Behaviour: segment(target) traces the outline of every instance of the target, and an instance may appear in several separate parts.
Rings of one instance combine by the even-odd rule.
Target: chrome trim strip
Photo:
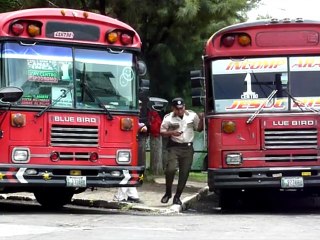
[[[266,161],[275,160],[273,161],[280,160],[278,161],[285,160],[304,160],[313,159],[317,160],[320,159],[320,156],[275,156],[273,157],[251,157],[243,158],[243,161]]]

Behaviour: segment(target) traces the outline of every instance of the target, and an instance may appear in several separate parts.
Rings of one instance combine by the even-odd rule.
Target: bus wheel
[[[73,198],[74,193],[73,189],[59,188],[47,188],[45,189],[41,189],[34,191],[34,195],[36,199],[42,206],[43,207],[49,209],[58,209],[71,202],[72,196]]]

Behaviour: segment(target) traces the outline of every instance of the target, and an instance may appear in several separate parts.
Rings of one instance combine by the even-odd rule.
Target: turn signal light
[[[242,34],[238,36],[238,43],[242,46],[247,46],[251,44],[251,40],[250,36],[249,36],[246,34]]]
[[[223,121],[222,124],[222,131],[225,133],[229,134],[235,132],[236,128],[236,126],[235,122],[231,121]]]
[[[118,36],[117,32],[111,32],[107,34],[107,41],[112,44],[116,42],[117,42],[118,38]]]
[[[39,36],[41,33],[40,27],[36,25],[32,24],[31,24],[29,25],[28,26],[27,31],[29,35],[29,36],[34,37]]]
[[[16,127],[22,127],[26,125],[26,115],[24,114],[18,113],[14,113],[16,114],[11,114],[11,126]]]
[[[128,131],[132,130],[133,126],[133,119],[131,118],[121,118],[120,122],[120,126],[121,130]]]

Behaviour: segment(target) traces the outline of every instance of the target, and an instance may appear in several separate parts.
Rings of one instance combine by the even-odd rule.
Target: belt
[[[193,143],[191,142],[183,143],[179,143],[174,141],[170,139],[168,143],[168,147],[189,147],[193,145]]]

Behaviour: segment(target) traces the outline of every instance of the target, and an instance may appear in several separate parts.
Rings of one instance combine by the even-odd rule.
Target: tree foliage
[[[206,41],[214,32],[228,25],[246,20],[246,12],[258,4],[261,0],[108,0],[35,0],[31,1],[19,0],[0,0],[0,12],[25,8],[46,7],[63,7],[79,9],[91,11],[117,18],[129,24],[140,34],[143,44],[143,48],[141,56],[147,63],[152,95],[169,99],[177,95],[185,97],[187,101],[190,99],[190,93],[189,74],[190,70],[201,68],[201,58]]]

